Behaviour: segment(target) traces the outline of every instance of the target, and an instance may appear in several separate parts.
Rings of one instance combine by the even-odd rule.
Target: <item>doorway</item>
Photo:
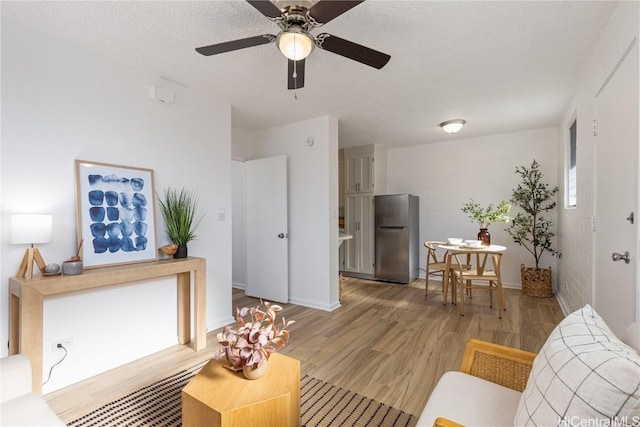
[[[638,318],[638,287],[637,274],[638,240],[638,122],[639,113],[638,104],[638,49],[634,40],[596,95],[596,116],[594,206],[595,222],[594,247],[594,275],[593,298],[594,307],[616,334],[621,334],[627,326]]]

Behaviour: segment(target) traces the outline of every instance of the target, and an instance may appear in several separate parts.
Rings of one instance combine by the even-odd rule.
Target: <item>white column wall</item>
[[[270,129],[255,134],[253,152],[256,158],[286,155],[288,160],[289,226],[289,299],[291,303],[326,310],[333,310],[339,306],[338,295],[338,249],[337,245],[338,231],[338,127],[336,119],[328,116]],[[307,145],[307,138],[313,138],[314,142],[312,146]]]
[[[232,227],[232,282],[234,287],[242,289],[246,288],[247,265],[246,260],[247,255],[246,244],[246,187],[245,164],[243,161],[234,161],[232,163],[232,202],[233,206]]]

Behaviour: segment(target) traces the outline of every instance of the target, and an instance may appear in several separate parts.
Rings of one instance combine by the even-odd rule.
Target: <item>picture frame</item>
[[[76,182],[76,201],[78,245],[84,268],[89,268],[158,260],[157,248],[154,177],[152,169],[119,165],[81,160],[75,160]]]

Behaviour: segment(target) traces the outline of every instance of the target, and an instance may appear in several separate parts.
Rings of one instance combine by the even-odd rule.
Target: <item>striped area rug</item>
[[[415,425],[418,421],[412,415],[355,393],[335,386],[309,376],[301,378],[301,414],[302,424],[309,427],[314,426],[401,426],[406,427]]]
[[[308,427],[366,426],[395,427],[413,427],[418,420],[412,415],[357,394],[306,375],[301,380],[301,417],[302,425]],[[208,361],[195,366],[154,383],[111,402],[67,424],[70,427],[145,426],[181,426],[181,390],[189,381]]]

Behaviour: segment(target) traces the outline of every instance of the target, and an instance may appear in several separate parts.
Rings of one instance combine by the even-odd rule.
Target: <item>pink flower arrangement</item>
[[[285,346],[289,339],[290,334],[286,328],[296,321],[287,321],[282,317],[282,326],[280,330],[276,325],[276,312],[281,311],[283,307],[260,300],[260,304],[254,307],[236,308],[236,320],[239,327],[237,330],[225,325],[223,332],[217,334],[217,340],[223,346],[214,353],[214,358],[219,362],[225,357],[228,363],[227,367],[235,371],[240,371],[244,366],[258,368],[269,358],[270,354]],[[264,310],[260,309],[264,304]],[[245,320],[248,314],[249,318]]]

